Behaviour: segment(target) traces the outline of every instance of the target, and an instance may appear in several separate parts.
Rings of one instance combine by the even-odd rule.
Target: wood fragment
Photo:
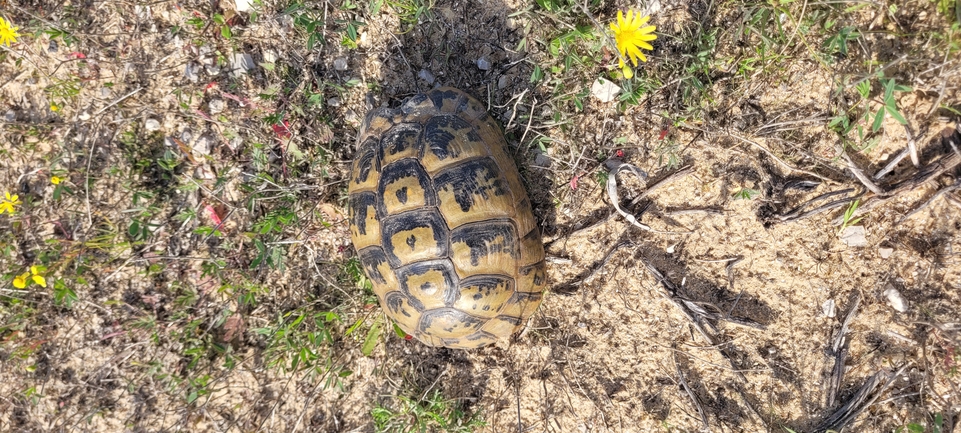
[[[954,153],[953,152],[941,156],[936,160],[928,164],[921,167],[912,177],[894,185],[885,195],[873,195],[868,197],[860,203],[858,208],[851,217],[856,218],[864,214],[878,206],[885,203],[903,193],[913,190],[938,177],[945,173],[955,169],[961,162],[961,153]],[[843,216],[839,216],[832,221],[832,224],[839,225],[843,222]]]
[[[919,167],[920,163],[915,138],[913,134],[909,125],[905,123],[904,127],[907,140],[907,149],[910,155],[912,163],[915,167]]]
[[[847,162],[848,168],[861,183],[869,190],[879,195],[886,195],[885,191],[873,182],[851,159],[847,154],[848,153],[842,151],[841,154],[842,158]]]
[[[630,241],[622,241],[610,249],[600,261],[592,265],[587,275],[559,286],[553,289],[553,292],[560,294],[572,294],[578,290],[580,286],[595,277],[600,270],[608,263],[616,251],[624,247],[636,245]]]
[[[703,320],[705,319],[694,310],[702,310],[695,304],[679,295],[677,286],[669,280],[656,268],[645,260],[640,259],[650,273],[660,284],[660,293],[664,298],[673,303],[696,331],[727,360],[739,382],[743,385],[749,383],[740,368],[736,364],[726,342],[720,342],[717,337],[705,328],[709,327],[714,330],[713,325]],[[764,418],[754,407],[743,391],[739,388],[739,393],[745,406],[753,413],[762,424],[766,425]]]
[[[837,331],[831,344],[830,350],[834,357],[834,362],[827,381],[826,400],[826,406],[830,408],[834,406],[843,376],[846,360],[848,353],[848,345],[849,341],[847,337],[849,330],[849,326],[853,319],[856,315],[861,301],[861,295],[856,293],[854,296],[853,303]]]
[[[870,377],[847,402],[819,423],[814,432],[819,433],[826,433],[830,431],[839,431],[855,421],[859,414],[872,406],[885,391],[890,387],[894,380],[900,376],[906,368],[912,364],[908,363],[894,373],[879,371]]]
[[[646,190],[632,200],[628,207],[634,206],[641,200],[660,188],[669,183],[684,177],[692,173],[694,168],[692,164],[680,169],[655,183],[648,186]],[[614,219],[619,214],[616,212],[611,212],[608,216],[597,221],[587,226],[574,230],[567,237],[573,236],[581,232],[593,229],[606,223]],[[639,220],[644,211],[638,213],[635,217]],[[550,244],[549,242],[545,247]]]
[[[815,197],[805,202],[791,210],[783,214],[777,215],[773,215],[769,221],[774,222],[790,222],[799,220],[813,216],[829,210],[844,206],[848,204],[853,200],[859,198],[864,192],[859,192],[853,195],[844,197],[844,198],[832,201],[809,210],[805,211],[807,207],[819,201],[833,197],[848,194],[856,191],[852,188],[825,193]]]
[[[873,178],[875,180],[879,180],[883,177],[889,173],[905,158],[909,155],[909,149],[905,148],[900,152],[883,168],[874,175]]]
[[[705,431],[710,431],[710,428],[707,416],[699,399],[687,382],[684,374],[681,370],[677,360],[677,351],[675,350],[672,354],[676,372],[678,376],[678,381],[682,388],[691,400],[701,419],[703,425],[702,430]]]
[[[953,184],[939,190],[929,198],[903,216],[896,224],[900,224],[909,218],[927,207],[943,195],[958,189],[961,188],[961,178]]]

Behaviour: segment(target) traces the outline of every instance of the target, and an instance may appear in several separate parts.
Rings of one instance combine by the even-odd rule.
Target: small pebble
[[[8,110],[5,114],[3,119],[7,122],[14,122],[16,119],[16,112],[12,110]]]
[[[81,121],[86,121],[90,119],[91,117],[90,113],[87,111],[83,111],[78,116]]]
[[[891,257],[894,251],[894,249],[889,247],[880,247],[878,250],[879,256],[883,259],[887,259]]]
[[[236,77],[245,74],[255,67],[252,57],[246,53],[234,53],[231,62],[231,74]]]
[[[235,6],[237,11],[240,12],[247,12],[251,10],[252,0],[235,0]]]
[[[829,299],[822,304],[822,311],[824,316],[830,318],[834,318],[836,315],[836,305],[834,299]]]
[[[482,71],[486,71],[490,70],[492,65],[491,65],[490,61],[485,58],[486,57],[480,57],[476,62],[477,67]]]
[[[332,97],[327,100],[327,105],[331,107],[339,107],[342,103],[341,99],[338,97]]]
[[[866,232],[864,226],[851,226],[845,228],[840,237],[841,242],[852,247],[864,247],[868,245],[866,238]]]
[[[605,104],[616,99],[621,90],[621,88],[609,80],[603,78],[599,78],[592,84],[591,91],[593,96]]]
[[[886,289],[883,293],[887,299],[892,308],[893,308],[897,311],[902,313],[907,311],[907,305],[906,301],[897,289],[890,284],[888,284]]]
[[[190,62],[185,66],[184,77],[192,83],[196,83],[199,81],[199,77],[198,73],[200,66],[192,62]]]
[[[506,88],[509,83],[508,77],[503,75],[498,78],[498,89],[502,89]]]
[[[157,120],[152,118],[148,118],[145,122],[144,126],[147,131],[151,131],[151,132],[159,130],[161,125],[160,124]]]
[[[433,85],[435,81],[435,78],[433,74],[429,71],[425,69],[421,69],[418,73],[418,77],[426,82],[430,85]]]
[[[213,99],[208,103],[208,107],[211,115],[219,114],[219,113],[223,112],[226,107],[226,102],[221,99]]]
[[[348,67],[348,64],[346,58],[341,57],[336,59],[333,62],[333,66],[336,71],[346,71]]]

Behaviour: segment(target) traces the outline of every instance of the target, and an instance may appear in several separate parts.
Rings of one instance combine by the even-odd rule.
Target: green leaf
[[[400,338],[406,338],[407,334],[395,323],[393,325],[393,329],[396,335]]]
[[[362,352],[364,356],[370,356],[375,348],[379,340],[381,333],[382,329],[380,319],[370,328],[362,347]]]
[[[230,28],[226,25],[222,25],[221,28],[221,35],[226,39],[230,39],[232,35]]]
[[[887,112],[901,124],[903,125],[907,124],[907,122],[905,118],[900,114],[896,108],[896,107],[889,106],[885,106]]]
[[[877,132],[881,128],[885,111],[885,107],[881,107],[876,113],[874,121],[872,125],[872,132]]]

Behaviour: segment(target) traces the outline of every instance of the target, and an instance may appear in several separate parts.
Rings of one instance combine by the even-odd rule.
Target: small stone
[[[255,67],[252,57],[246,53],[234,53],[231,62],[231,73],[235,76],[239,76],[247,73]]]
[[[240,12],[247,12],[251,10],[251,6],[252,2],[251,0],[235,0],[235,6],[237,11]]]
[[[234,136],[228,143],[228,147],[229,147],[231,151],[236,152],[239,150],[243,143],[243,139],[238,136]]]
[[[212,170],[204,165],[196,167],[194,171],[194,179],[214,179],[215,176]]]
[[[52,53],[56,53],[58,50],[58,44],[55,40],[51,39],[49,44],[48,47],[48,51]]]
[[[836,304],[833,299],[829,299],[822,304],[822,311],[824,316],[830,318],[834,318],[836,315]]]
[[[887,259],[891,257],[894,251],[894,249],[889,247],[879,247],[878,250],[879,256],[883,259]]]
[[[673,254],[675,253],[677,244],[672,244],[666,248],[666,252],[669,254]]]
[[[218,65],[214,64],[209,64],[204,66],[204,69],[207,74],[211,76],[215,76],[219,74],[221,72],[221,68]]]
[[[90,119],[91,117],[90,113],[88,111],[84,111],[80,113],[78,117],[81,121],[86,121]]]
[[[347,59],[342,57],[339,57],[333,61],[333,66],[334,70],[339,71],[346,71],[348,67]]]
[[[842,243],[852,247],[864,247],[868,245],[866,238],[866,232],[864,226],[851,226],[845,228],[840,237]]]
[[[339,107],[342,103],[341,99],[338,97],[332,97],[327,100],[327,105],[331,107]]]
[[[199,136],[195,142],[191,144],[191,148],[195,151],[202,155],[209,155],[212,149],[213,140],[206,136]]]
[[[269,63],[276,63],[278,59],[278,56],[276,52],[272,50],[268,49],[263,52],[263,56],[264,62]]]
[[[533,164],[536,167],[546,168],[550,167],[551,163],[551,159],[544,153],[542,153],[539,149],[535,149],[535,156]]]
[[[621,88],[609,80],[603,78],[599,78],[592,84],[591,91],[593,96],[605,104],[616,99],[621,90]]]
[[[221,99],[213,99],[208,103],[208,107],[211,115],[219,114],[219,113],[223,112],[226,107],[226,102]]]
[[[151,132],[156,131],[160,129],[160,122],[155,119],[151,118],[148,118],[145,122],[144,126],[146,130]]]
[[[435,81],[435,78],[433,74],[429,71],[425,69],[421,69],[418,73],[418,77],[426,82],[430,85],[433,85]]]
[[[890,283],[886,286],[887,288],[883,293],[887,299],[892,308],[899,312],[903,313],[907,311],[907,305],[906,301],[897,289],[895,288]]]
[[[508,77],[503,75],[498,78],[498,89],[502,89],[506,88],[509,83]]]
[[[484,57],[480,57],[482,58],[477,59],[476,64],[479,69],[483,71],[487,71],[490,70],[492,65],[491,62]]]
[[[4,117],[4,121],[7,122],[14,122],[16,119],[16,112],[12,110],[8,110],[5,114]]]
[[[185,129],[181,134],[180,140],[185,143],[189,143],[193,138],[192,133],[189,129]]]
[[[198,72],[200,68],[196,63],[190,62],[185,66],[184,77],[188,80],[193,83],[197,83],[199,81],[199,77]]]

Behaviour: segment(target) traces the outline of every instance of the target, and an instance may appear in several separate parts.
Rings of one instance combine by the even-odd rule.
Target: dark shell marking
[[[361,127],[358,149],[348,185],[351,236],[363,266],[385,311],[403,330],[426,344],[456,348],[477,348],[510,336],[522,327],[541,302],[546,286],[546,268],[540,234],[517,170],[509,156],[503,134],[480,103],[457,89],[443,88],[409,98],[397,109],[380,108],[369,113]]]

